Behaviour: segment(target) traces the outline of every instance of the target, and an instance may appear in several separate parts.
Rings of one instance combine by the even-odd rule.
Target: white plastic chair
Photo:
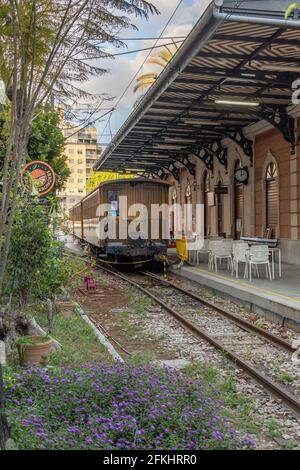
[[[218,260],[222,261],[225,260],[227,261],[227,269],[230,269],[232,272],[232,245],[223,241],[221,242],[215,246],[213,256],[213,261],[215,268],[215,272],[218,272]]]
[[[271,280],[273,280],[271,271],[271,267],[269,257],[269,249],[267,245],[254,245],[250,247],[249,254],[248,264],[249,268],[249,273],[250,281],[252,281],[252,269],[255,265],[257,273],[257,274],[259,278],[259,275],[258,266],[263,265],[265,265],[266,269],[266,277],[270,279]]]
[[[232,248],[233,261],[232,268],[232,276],[235,272],[237,279],[239,276],[239,263],[245,263],[244,278],[248,277],[248,259],[249,249],[247,244],[242,241],[243,242],[237,243],[233,243]]]
[[[222,245],[223,243],[223,239],[210,239],[208,244],[209,248],[208,268],[211,272],[214,268],[214,257],[215,251],[217,247]]]
[[[201,246],[199,246],[196,252],[197,262],[198,265],[199,263],[199,258],[201,254],[208,254],[208,256],[210,252],[209,243],[209,239],[204,238],[206,239],[201,238]]]
[[[192,239],[188,240],[187,244],[188,258],[190,263],[195,264],[196,254],[197,256],[197,250],[201,248],[202,246],[203,240],[204,239],[196,236],[194,239]]]

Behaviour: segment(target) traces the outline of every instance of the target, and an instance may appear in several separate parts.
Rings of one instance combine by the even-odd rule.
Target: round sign
[[[25,165],[21,175],[21,181],[24,188],[28,192],[32,190],[39,196],[44,196],[51,192],[55,184],[56,177],[52,167],[48,164],[42,161],[34,161]],[[31,181],[31,187],[29,187],[28,183],[25,179],[29,177]]]

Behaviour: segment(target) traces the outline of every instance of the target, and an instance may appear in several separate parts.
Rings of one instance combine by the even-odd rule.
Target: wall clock
[[[249,172],[247,167],[243,167],[245,168],[240,168],[236,170],[235,175],[235,179],[238,183],[242,183],[246,185],[248,183],[249,177]]]

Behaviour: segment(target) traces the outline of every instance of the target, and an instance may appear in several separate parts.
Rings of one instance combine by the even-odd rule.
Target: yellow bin
[[[187,261],[188,259],[187,241],[186,237],[184,237],[181,239],[176,240],[176,247],[177,255],[181,260],[182,261]]]

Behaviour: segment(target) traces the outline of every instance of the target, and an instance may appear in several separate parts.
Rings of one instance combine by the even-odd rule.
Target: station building
[[[139,103],[95,165],[95,169],[124,172],[135,171],[144,176],[162,179],[170,183],[170,204],[200,203],[204,205],[205,222],[204,236],[220,235],[232,238],[253,237],[278,239],[284,262],[300,266],[300,92],[300,12],[296,11],[287,21],[283,15],[290,1],[251,1],[241,2],[216,0],[210,4],[173,59]]]

